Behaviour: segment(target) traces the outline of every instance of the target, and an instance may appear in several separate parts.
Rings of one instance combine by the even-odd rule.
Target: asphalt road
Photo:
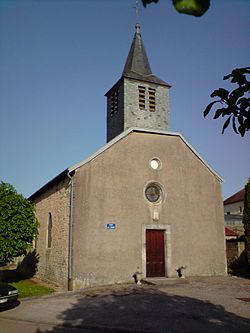
[[[157,285],[120,285],[98,288],[93,288],[78,292],[57,293],[39,298],[31,298],[21,301],[20,305],[12,309],[0,312],[0,333],[24,332],[29,333],[56,333],[135,332],[193,333],[197,332],[212,333],[250,333],[250,280],[233,277],[214,277],[212,278],[199,278],[172,280],[167,279],[159,280]]]

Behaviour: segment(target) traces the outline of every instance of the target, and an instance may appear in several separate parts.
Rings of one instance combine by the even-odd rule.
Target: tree
[[[222,129],[222,135],[231,122],[234,132],[241,135],[243,137],[250,128],[250,100],[249,96],[250,90],[250,83],[247,79],[247,77],[250,73],[250,66],[245,68],[237,68],[233,70],[231,74],[224,76],[223,80],[227,80],[231,78],[231,83],[234,83],[238,86],[230,92],[224,88],[220,88],[212,92],[211,97],[218,97],[219,99],[208,104],[203,114],[205,118],[217,102],[223,107],[217,109],[214,115],[213,119],[218,119],[216,118],[227,116]],[[181,13],[199,17],[203,15],[210,7],[210,0],[172,0],[173,5],[178,12]],[[141,0],[144,7],[153,2],[157,4],[159,0]]]
[[[13,186],[7,183],[1,182],[0,185],[0,259],[8,263],[18,256],[25,255],[32,244],[33,239],[38,235],[38,222],[35,216],[35,210],[33,205],[26,199],[22,195],[17,193]]]
[[[214,115],[213,119],[218,119],[216,118],[227,116],[227,119],[224,123],[222,130],[222,135],[226,129],[229,125],[231,121],[233,129],[237,134],[239,134],[243,137],[250,128],[250,99],[249,95],[250,89],[250,82],[248,81],[246,76],[250,74],[250,67],[245,68],[238,68],[233,70],[231,74],[224,76],[223,80],[227,80],[231,78],[231,83],[234,83],[238,86],[230,92],[224,88],[220,88],[212,92],[211,97],[217,97],[220,98],[210,103],[206,108],[204,112],[204,116],[205,118],[217,102],[221,107],[217,109]]]
[[[248,263],[250,266],[250,180],[249,178],[248,182],[245,187],[244,204],[243,219],[243,223],[245,232],[246,246],[246,250]]]

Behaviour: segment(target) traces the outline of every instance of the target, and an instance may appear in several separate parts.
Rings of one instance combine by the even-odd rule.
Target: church
[[[93,286],[133,281],[134,274],[140,271],[143,279],[158,278],[177,278],[181,268],[185,270],[185,276],[209,276],[226,274],[226,264],[223,205],[221,191],[222,179],[206,162],[181,134],[169,131],[169,93],[170,85],[152,73],[141,35],[139,24],[137,22],[134,36],[121,77],[106,94],[107,100],[107,143],[90,157],[65,170],[31,195],[30,201],[35,204],[37,217],[40,225],[39,234],[34,246],[39,256],[37,277],[57,283],[64,289],[73,290]]]

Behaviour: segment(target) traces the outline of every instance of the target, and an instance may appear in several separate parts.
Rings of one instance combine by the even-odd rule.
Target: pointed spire
[[[141,37],[140,30],[140,26],[138,22],[136,24],[136,31],[130,49],[125,65],[122,76],[129,76],[130,72],[132,72],[145,76],[152,74],[145,48]]]
[[[137,22],[135,28],[136,30],[134,36],[126,62],[123,70],[122,77],[126,77],[138,80],[146,81],[171,87],[169,84],[160,79],[156,76],[152,74],[151,68],[148,59],[147,55],[142,39],[140,31],[140,26],[137,15]]]

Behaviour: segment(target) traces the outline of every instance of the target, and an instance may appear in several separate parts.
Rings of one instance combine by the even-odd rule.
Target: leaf
[[[207,116],[210,111],[212,107],[215,103],[220,102],[218,100],[216,101],[214,101],[208,104],[206,108],[203,113],[204,118]]]
[[[225,76],[224,75],[223,80],[228,80],[232,75],[233,74],[229,74]]]
[[[202,16],[209,8],[210,4],[210,0],[173,0],[173,4],[177,11],[180,13],[191,15],[198,17]]]
[[[225,122],[222,130],[222,134],[223,134],[225,130],[228,126],[230,122],[231,118],[230,116]]]
[[[242,137],[246,134],[245,133],[246,129],[244,125],[240,125],[238,129]]]
[[[239,106],[240,104],[240,108],[243,110],[246,110],[250,105],[250,98],[243,97],[239,99],[237,103]]]
[[[219,118],[222,114],[223,113],[223,109],[217,109],[217,111],[216,111],[214,116],[213,119],[215,119]]]
[[[218,95],[218,90],[214,90],[211,94],[210,97],[217,97]]]
[[[233,120],[232,125],[235,132],[235,133],[239,134],[238,129],[237,131],[235,120],[236,122],[236,117],[233,117]]]
[[[144,7],[148,6],[146,5],[151,3],[153,2],[156,3],[160,0],[141,0]]]
[[[238,121],[240,125],[244,125],[243,124],[244,119],[242,115],[239,115],[238,117]]]
[[[229,92],[229,91],[223,88],[219,88],[217,91],[217,96],[225,100],[227,100]]]
[[[247,91],[247,87],[243,86],[242,86],[238,88],[237,88],[230,93],[230,97],[229,99],[230,103],[231,103],[235,104],[240,97],[244,96],[244,95]]]

